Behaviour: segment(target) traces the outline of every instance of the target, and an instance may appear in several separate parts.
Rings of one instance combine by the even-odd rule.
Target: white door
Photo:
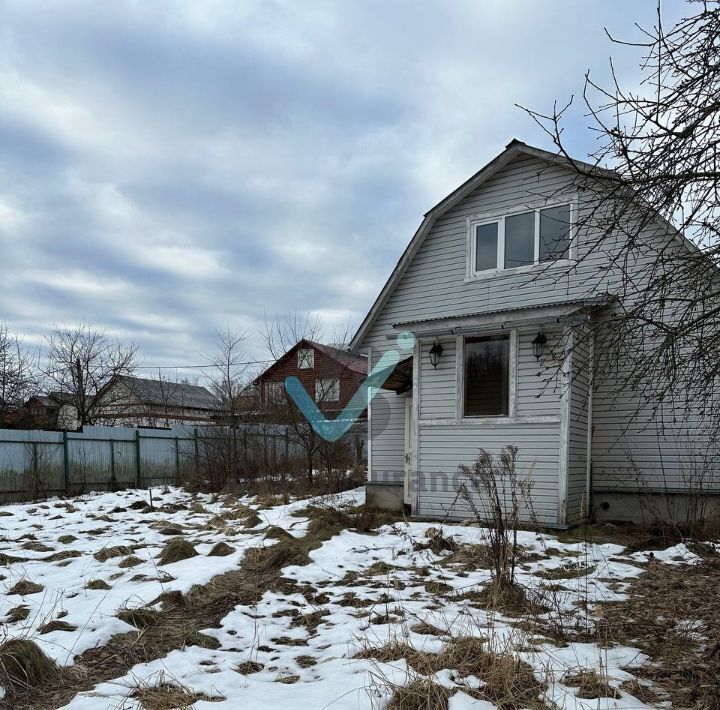
[[[410,491],[411,479],[412,447],[412,395],[405,397],[405,413],[404,444],[405,453],[404,456],[404,502],[407,506],[411,504],[411,495]]]

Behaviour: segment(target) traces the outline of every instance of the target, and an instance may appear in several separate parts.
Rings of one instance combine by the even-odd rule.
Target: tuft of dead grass
[[[57,541],[61,544],[69,544],[77,540],[78,538],[71,534],[65,534],[58,537]]]
[[[260,672],[264,669],[264,665],[261,663],[253,661],[247,661],[238,665],[235,669],[238,672],[244,675],[248,675]]]
[[[206,634],[203,634],[197,631],[192,631],[185,636],[185,646],[197,646],[205,649],[216,650],[221,647],[221,643],[215,638]]]
[[[99,579],[93,579],[88,581],[84,588],[94,590],[110,590],[112,587],[103,580]]]
[[[44,586],[27,579],[21,579],[7,591],[7,595],[19,595],[24,596],[38,593],[44,590]]]
[[[142,564],[143,560],[134,555],[130,555],[122,560],[118,565],[119,568],[130,568]]]
[[[57,562],[79,557],[83,556],[81,552],[76,550],[65,550],[54,553],[43,558],[43,561],[48,562]]]
[[[306,550],[293,538],[280,540],[272,546],[249,549],[243,559],[242,566],[246,569],[261,573],[280,569],[291,564],[306,564],[309,559]]]
[[[221,696],[208,696],[202,693],[197,693],[183,686],[173,683],[163,683],[157,686],[136,688],[130,696],[139,701],[144,710],[192,710],[195,704],[201,701],[210,702],[221,702],[226,699]]]
[[[414,672],[424,677],[417,680],[422,685],[414,688],[412,683],[404,688],[395,688],[393,698],[395,703],[406,703],[388,706],[413,708],[436,707],[435,705],[414,705],[420,686],[434,697],[435,689],[428,686],[430,677],[444,669],[452,669],[458,677],[475,676],[482,679],[484,685],[480,691],[467,691],[475,697],[493,702],[502,710],[513,710],[520,708],[542,709],[547,707],[541,698],[545,688],[536,678],[531,667],[512,653],[509,649],[492,649],[484,638],[466,636],[454,638],[447,642],[439,654],[428,653],[414,648],[406,643],[395,640],[379,648],[366,649],[356,654],[355,658],[372,658],[384,663],[404,659]],[[441,704],[437,707],[448,707]]]
[[[77,626],[75,626],[67,622],[57,619],[51,621],[44,625],[39,629],[40,634],[46,634],[55,631],[73,631],[77,630]]]
[[[231,546],[221,541],[214,545],[208,553],[208,556],[227,556],[235,552],[235,549]]]
[[[387,706],[387,710],[447,710],[449,703],[449,699],[456,691],[452,691],[427,678],[417,678],[405,686],[399,686],[394,689],[392,696]]]
[[[17,622],[26,620],[30,614],[30,610],[28,606],[20,605],[15,607],[9,611],[6,617],[6,621],[9,623]]]
[[[105,547],[98,551],[93,556],[97,561],[104,562],[112,558],[122,556],[127,556],[131,555],[133,551],[131,547],[121,545],[119,546],[115,546]]]
[[[54,662],[45,655],[35,643],[27,639],[11,639],[0,645],[0,683],[11,693],[31,690],[44,682],[53,678],[57,672],[57,668]]]
[[[164,565],[191,558],[197,555],[198,553],[190,542],[180,537],[176,537],[170,539],[166,544],[159,556],[159,564]]]
[[[582,699],[586,699],[607,698],[618,699],[622,696],[618,691],[610,686],[605,678],[602,678],[595,669],[586,669],[580,668],[565,673],[562,679],[562,683],[567,686],[577,689],[576,696]]]
[[[119,619],[139,629],[143,629],[157,625],[160,618],[160,613],[152,609],[142,608],[126,608],[118,611],[117,616]]]

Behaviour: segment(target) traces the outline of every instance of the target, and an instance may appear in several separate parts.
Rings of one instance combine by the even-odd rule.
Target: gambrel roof
[[[350,348],[355,351],[362,341],[420,248],[425,238],[438,219],[498,172],[516,158],[525,155],[539,159],[547,163],[559,165],[578,172],[590,174],[594,173],[612,175],[612,171],[606,171],[591,164],[527,145],[521,141],[513,139],[500,154],[428,211],[418,229],[402,255],[385,285],[351,341]]]

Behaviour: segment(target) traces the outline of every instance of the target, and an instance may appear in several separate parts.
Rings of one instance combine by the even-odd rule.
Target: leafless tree
[[[45,374],[49,384],[63,395],[76,411],[79,425],[91,425],[101,420],[106,421],[116,415],[120,415],[123,393],[114,387],[115,378],[121,375],[132,375],[137,365],[137,345],[125,346],[118,341],[109,338],[102,332],[83,322],[74,326],[56,328],[47,338],[47,369]]]
[[[271,395],[269,388],[262,396],[263,405],[261,415],[262,419],[287,426],[293,443],[303,451],[305,459],[305,475],[308,485],[313,486],[315,482],[315,471],[319,457],[328,473],[332,470],[334,461],[348,461],[347,446],[342,443],[331,444],[320,437],[309,421],[289,397],[282,383],[278,382]],[[302,340],[321,342],[326,339],[327,330],[319,317],[295,311],[291,313],[277,315],[267,321],[262,335],[267,351],[273,359],[277,360]],[[326,413],[332,411],[331,391],[335,391],[344,367],[339,362],[335,366],[323,368],[322,377],[316,378],[314,391],[309,393],[318,403],[319,408]],[[352,332],[352,326],[350,322],[342,328],[332,330],[330,335],[334,347],[341,347],[347,343]]]
[[[296,310],[288,313],[278,314],[272,317],[266,317],[262,336],[266,350],[273,359],[277,360],[302,339],[319,342],[324,339],[325,329],[319,316],[300,312]]]
[[[686,411],[698,410],[710,427],[720,422],[719,378],[720,368],[720,97],[720,4],[716,1],[689,0],[688,15],[668,30],[658,7],[656,26],[640,29],[640,39],[629,42],[610,37],[612,43],[636,48],[642,55],[640,89],[624,90],[612,69],[610,87],[604,87],[586,74],[583,103],[598,143],[589,165],[572,159],[563,130],[573,101],[546,113],[527,111],[552,139],[559,155],[574,168],[574,189],[580,194],[582,207],[576,227],[582,248],[577,269],[605,282],[616,302],[609,318],[600,318],[593,334],[603,346],[596,351],[596,382],[613,378],[619,397],[630,391],[640,393],[641,408],[678,421]]]
[[[4,419],[5,415],[22,406],[38,383],[37,364],[37,355],[31,352],[23,343],[17,335],[9,331],[6,324],[0,322],[0,419]]]
[[[231,422],[235,422],[239,409],[239,397],[247,385],[248,361],[245,350],[245,344],[248,337],[247,331],[235,332],[228,328],[217,332],[217,349],[210,359],[211,368],[209,376],[211,390],[220,401],[223,411]]]

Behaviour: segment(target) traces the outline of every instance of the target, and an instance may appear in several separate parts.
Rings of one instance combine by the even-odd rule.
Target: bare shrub
[[[529,478],[523,480],[518,475],[516,467],[517,446],[506,446],[497,458],[482,448],[472,466],[460,465],[458,470],[465,478],[458,488],[458,495],[470,508],[488,544],[494,585],[501,591],[515,586],[515,570],[520,552],[517,537],[522,502],[528,500],[531,488]]]

